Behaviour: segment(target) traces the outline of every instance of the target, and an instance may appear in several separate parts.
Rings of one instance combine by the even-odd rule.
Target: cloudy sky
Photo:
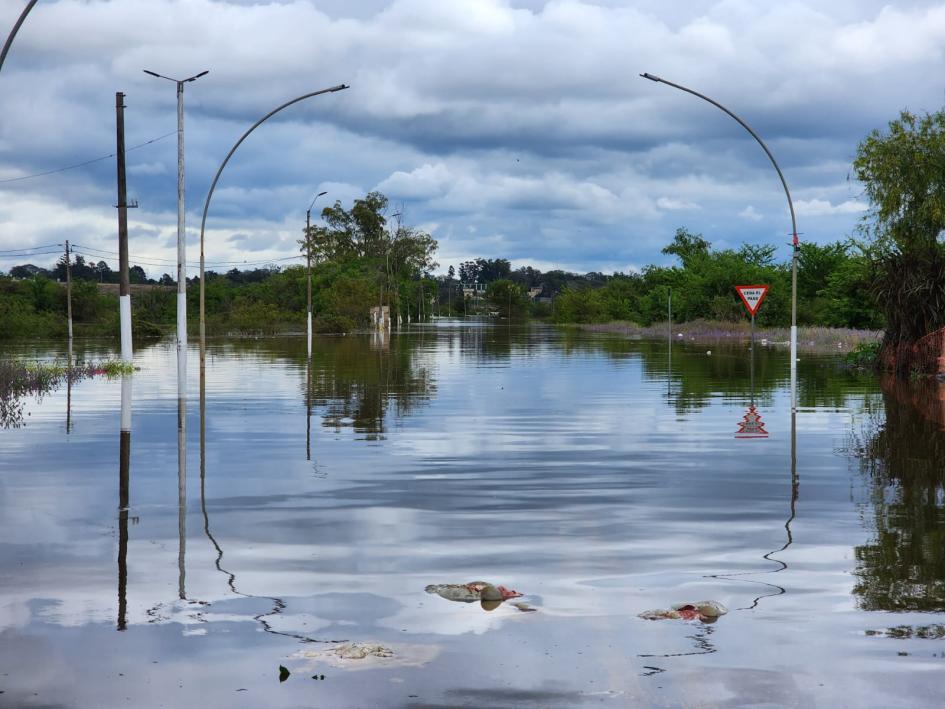
[[[858,143],[870,129],[881,128],[903,108],[934,111],[944,102],[945,3],[848,0],[825,2],[527,0],[40,0],[20,30],[0,76],[0,251],[71,241],[90,254],[118,251],[114,158],[53,175],[16,180],[109,154],[115,147],[115,91],[125,91],[127,146],[167,137],[128,153],[128,193],[141,207],[130,212],[132,258],[155,276],[172,271],[176,239],[176,123],[174,85],[145,75],[142,68],[182,78],[209,68],[210,74],[186,88],[186,139],[189,258],[196,264],[200,212],[213,174],[230,147],[255,120],[291,97],[343,82],[352,88],[293,105],[257,130],[238,150],[219,183],[208,217],[207,262],[259,262],[293,256],[311,197],[320,190],[346,205],[369,190],[383,190],[412,223],[437,237],[442,268],[476,256],[508,258],[516,265],[611,272],[667,261],[659,252],[679,225],[704,234],[713,244],[778,243],[787,258],[790,224],[783,192],[766,156],[743,129],[717,109],[685,93],[637,77],[645,70],[710,95],[744,117],[770,144],[792,189],[803,239],[825,242],[851,235],[866,205],[849,168]],[[6,35],[27,0],[0,2],[0,35]],[[0,270],[25,261],[52,263],[49,254],[29,259],[0,253]]]

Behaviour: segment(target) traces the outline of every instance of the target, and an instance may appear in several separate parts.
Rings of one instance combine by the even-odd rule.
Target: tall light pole
[[[177,92],[178,171],[177,196],[177,344],[179,371],[179,379],[186,381],[187,319],[186,292],[186,245],[185,222],[185,182],[184,159],[184,85],[208,74],[208,69],[183,80],[178,80],[144,69],[144,73],[154,77],[167,80],[176,84]]]
[[[340,84],[335,86],[302,95],[283,104],[268,113],[253,124],[239,139],[230,150],[218,169],[212,182],[205,202],[201,224],[200,239],[200,296],[199,300],[201,363],[205,355],[205,302],[204,239],[206,219],[214,190],[223,170],[232,156],[245,139],[260,125],[275,114],[296,103],[311,97],[347,89],[349,85]]]
[[[797,374],[796,370],[797,356],[797,267],[799,244],[795,213],[789,189],[782,172],[769,148],[753,129],[742,119],[730,110],[716,101],[696,91],[648,73],[641,73],[641,77],[658,83],[662,83],[693,95],[717,107],[738,122],[760,145],[768,157],[776,171],[781,182],[787,198],[792,224],[792,306],[790,340],[790,358],[791,407],[793,415],[797,409]]]
[[[328,193],[325,190],[316,194],[311,204],[306,213],[306,229],[305,234],[307,269],[307,354],[311,358],[312,350],[312,322],[313,318],[312,309],[312,285],[311,262],[310,221],[310,215],[315,203],[319,197]]]
[[[38,0],[29,0],[29,1],[11,30],[0,53],[0,70],[1,70],[6,57],[16,35],[27,16]]]

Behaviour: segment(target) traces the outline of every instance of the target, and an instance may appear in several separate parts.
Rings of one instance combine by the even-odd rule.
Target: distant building
[[[468,297],[479,297],[485,294],[487,284],[475,282],[476,283],[461,283],[461,285],[464,295]]]

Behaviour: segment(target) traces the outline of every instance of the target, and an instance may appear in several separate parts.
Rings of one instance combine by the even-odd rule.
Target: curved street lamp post
[[[1,71],[5,59],[16,35],[27,16],[38,0],[29,0],[28,4],[23,10],[8,36],[0,53],[0,69]]]
[[[307,273],[306,281],[307,283],[307,351],[308,357],[311,357],[312,351],[312,285],[311,262],[310,221],[310,215],[315,203],[319,197],[328,193],[325,190],[315,195],[310,206],[306,212],[306,227],[305,234]]]
[[[771,162],[777,173],[787,198],[792,224],[792,306],[790,340],[790,358],[791,409],[794,414],[797,408],[797,375],[796,371],[797,355],[797,266],[799,243],[795,213],[789,189],[782,172],[769,148],[753,129],[742,119],[726,107],[714,100],[696,91],[648,73],[641,73],[641,77],[658,83],[662,83],[693,95],[715,106],[730,116],[749,132],[762,148]]]
[[[261,118],[248,129],[233,146],[218,169],[212,182],[206,199],[202,217],[200,235],[200,268],[199,313],[200,321],[199,325],[201,362],[203,362],[205,350],[205,261],[204,244],[205,226],[210,203],[214,190],[223,170],[232,156],[245,139],[260,125],[275,114],[292,105],[306,99],[323,94],[349,89],[348,85],[340,84],[335,86],[302,95],[281,105]]]

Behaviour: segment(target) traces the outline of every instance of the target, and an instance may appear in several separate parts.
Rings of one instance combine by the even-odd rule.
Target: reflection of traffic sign
[[[756,315],[769,289],[769,285],[748,285],[744,286],[735,286],[735,287],[745,306],[753,318]]]
[[[769,434],[765,429],[760,415],[756,410],[754,405],[750,405],[743,417],[743,420],[738,423],[739,429],[735,434],[735,438],[767,438]]]

